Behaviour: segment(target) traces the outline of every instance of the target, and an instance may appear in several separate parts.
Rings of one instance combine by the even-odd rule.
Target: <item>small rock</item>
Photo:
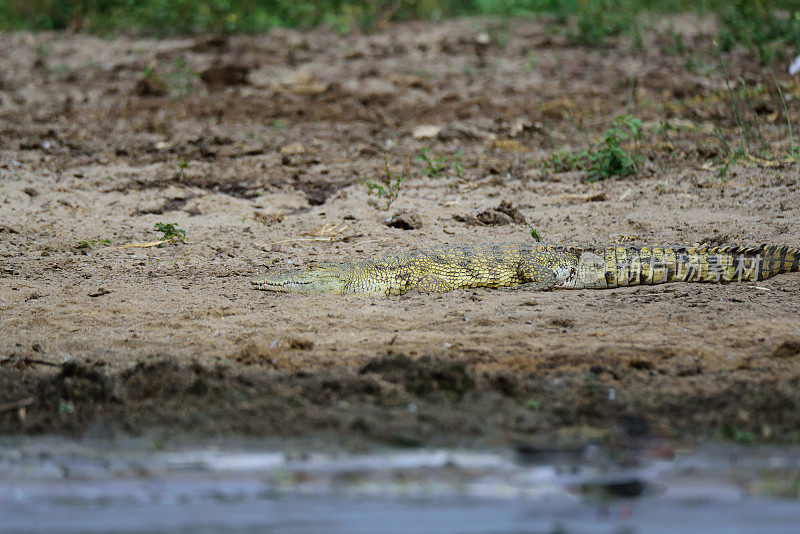
[[[218,51],[226,49],[228,46],[228,37],[224,35],[217,35],[196,41],[189,49],[193,52],[200,53],[218,52]]]
[[[494,210],[486,210],[476,215],[476,217],[479,222],[485,225],[494,226],[507,225],[514,222],[510,216],[504,213]]]
[[[395,214],[385,221],[385,224],[390,227],[398,228],[408,230],[420,229],[422,226],[422,221],[418,214],[412,212],[402,211]]]
[[[295,94],[302,96],[313,96],[321,94],[328,90],[329,84],[316,79],[315,75],[311,72],[307,70],[302,70],[295,73],[281,84]]]
[[[480,45],[485,45],[483,46],[490,44],[491,40],[491,39],[490,35],[486,32],[482,32],[475,36],[475,42]]]
[[[495,134],[485,129],[466,123],[452,123],[443,128],[438,134],[439,140],[446,141],[457,139],[473,139],[478,140],[493,139]]]
[[[280,152],[282,155],[287,156],[297,155],[306,152],[306,148],[302,144],[298,143],[293,143],[281,147]]]
[[[522,213],[510,203],[506,201],[502,201],[499,206],[493,209],[484,210],[476,215],[455,215],[453,219],[471,226],[481,225],[494,226],[513,224],[525,224],[526,220]]]
[[[574,326],[574,322],[572,319],[565,317],[558,317],[551,319],[551,324],[557,327],[564,328],[570,328]]]
[[[88,294],[88,296],[94,298],[111,293],[112,292],[102,287],[101,287],[96,291]]]
[[[378,101],[384,99],[395,97],[399,92],[396,86],[390,82],[381,78],[370,77],[344,81],[342,85],[343,90],[365,101],[372,102]]]
[[[134,93],[139,96],[162,96],[166,95],[168,91],[165,82],[160,78],[156,76],[145,76],[138,80],[134,88]]]
[[[201,80],[207,85],[213,87],[217,87],[237,85],[244,85],[248,84],[248,77],[251,69],[247,66],[238,64],[229,64],[225,65],[219,65],[210,67],[201,73]]]
[[[800,355],[800,341],[796,340],[787,340],[778,345],[774,350],[771,356],[778,358],[791,358]]]
[[[398,74],[391,77],[392,83],[401,88],[427,88],[428,82],[419,76],[411,74]]]
[[[477,218],[476,216],[472,215],[461,215],[457,214],[452,216],[455,221],[464,223],[469,226],[481,226],[482,224]]]
[[[509,135],[514,138],[525,131],[546,132],[546,130],[543,124],[539,122],[533,122],[523,119],[518,119],[509,126]]]
[[[147,201],[137,205],[136,209],[133,213],[133,215],[154,214],[163,214],[165,210],[165,205],[163,201],[156,199]]]
[[[424,139],[433,138],[437,137],[442,130],[442,127],[433,125],[422,125],[415,128],[412,133],[412,137],[415,139]]]
[[[500,204],[495,210],[509,216],[516,224],[526,224],[526,220],[524,216],[518,209],[514,207],[511,203],[504,200]]]
[[[35,197],[39,195],[39,191],[32,187],[25,187],[23,191],[28,195],[31,197]]]

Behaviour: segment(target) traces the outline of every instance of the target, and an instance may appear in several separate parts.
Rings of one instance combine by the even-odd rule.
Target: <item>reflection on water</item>
[[[800,452],[795,449],[745,448],[710,446],[666,460],[665,455],[643,452],[621,458],[596,448],[486,452],[439,450],[392,451],[370,454],[259,451],[244,447],[217,449],[152,452],[142,447],[41,440],[0,443],[0,531],[27,532],[217,532],[231,529],[276,532],[680,532],[703,527],[704,532],[797,532],[800,521]]]

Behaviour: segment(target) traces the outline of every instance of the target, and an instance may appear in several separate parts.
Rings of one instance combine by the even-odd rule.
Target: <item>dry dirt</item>
[[[265,293],[250,290],[251,277],[314,264],[386,255],[435,244],[527,240],[529,223],[549,242],[691,242],[708,240],[800,245],[800,165],[743,163],[724,170],[712,162],[725,156],[715,129],[736,144],[738,135],[726,87],[713,56],[698,53],[694,72],[686,71],[687,57],[664,52],[674,38],[665,29],[646,36],[643,50],[624,42],[593,49],[568,46],[547,20],[471,21],[402,24],[372,35],[340,36],[328,31],[275,31],[266,36],[164,39],[102,38],[64,34],[4,34],[0,64],[0,432],[91,434],[160,432],[379,440],[398,444],[532,442],[545,436],[675,435],[800,440],[800,274],[783,275],[758,284],[680,284],[601,291],[520,292],[473,290],[379,300]],[[646,135],[636,148],[644,159],[637,175],[588,184],[581,171],[553,172],[540,163],[555,151],[581,149],[626,112],[643,119]],[[736,53],[724,57],[731,77],[758,88],[742,112],[758,118],[766,145],[784,155],[790,146],[785,114],[768,69]],[[370,197],[358,178],[381,176],[385,156],[393,172],[410,171],[397,202]],[[703,48],[713,29],[708,23],[673,19],[690,51]],[[186,240],[163,247],[118,248],[126,244],[157,240],[156,222],[179,224]],[[773,66],[798,125],[800,86]],[[448,158],[440,177],[422,176],[421,149]],[[406,211],[405,224],[386,226],[388,217]],[[454,171],[458,151],[463,172]]]

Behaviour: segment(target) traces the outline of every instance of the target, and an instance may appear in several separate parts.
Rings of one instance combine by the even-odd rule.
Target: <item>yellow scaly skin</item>
[[[674,282],[706,282],[759,281],[775,275],[800,270],[800,250],[764,244],[756,247],[711,244],[648,246],[605,245],[588,247],[524,243],[509,243],[445,246],[378,259],[339,264],[323,264],[306,270],[252,280],[253,288],[266,291],[349,294],[382,297],[400,295],[412,290],[423,292],[443,292],[464,288],[482,287],[538,290],[559,289],[594,289]]]

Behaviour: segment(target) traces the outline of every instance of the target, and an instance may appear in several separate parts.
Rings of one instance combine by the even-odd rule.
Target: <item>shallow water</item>
[[[214,532],[227,530],[305,533],[330,532],[499,532],[621,533],[626,532],[797,532],[800,524],[800,453],[797,449],[747,448],[716,445],[670,455],[652,451],[618,454],[591,447],[575,450],[478,452],[453,450],[382,451],[368,454],[347,454],[334,452],[259,451],[247,446],[152,452],[140,444],[82,443],[42,439],[0,443],[0,532]]]

